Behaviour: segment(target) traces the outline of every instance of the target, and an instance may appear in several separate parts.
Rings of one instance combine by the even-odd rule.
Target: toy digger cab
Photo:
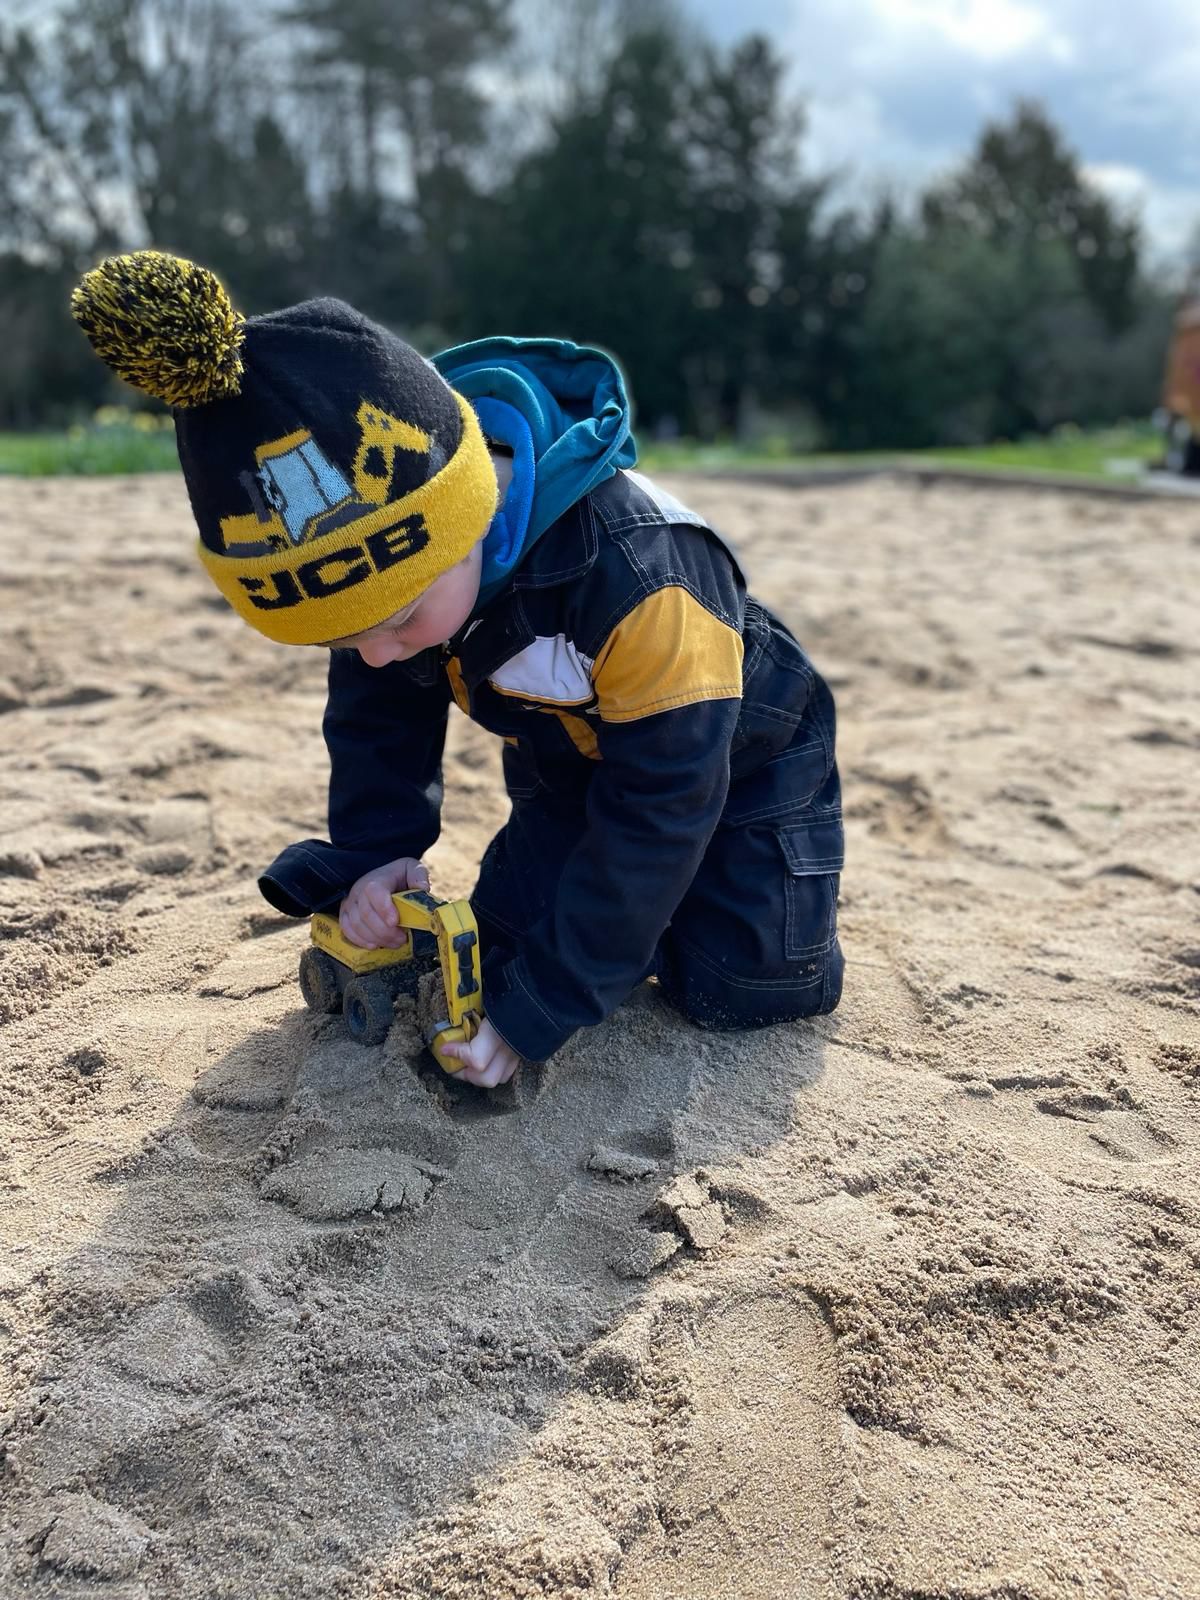
[[[411,890],[392,895],[401,926],[409,931],[409,940],[401,949],[363,949],[344,937],[336,917],[322,912],[311,918],[311,945],[302,955],[299,968],[300,987],[307,1006],[317,1014],[343,1012],[348,1031],[357,1042],[369,1045],[381,1043],[392,1025],[395,998],[408,992],[418,999],[418,1019],[425,1042],[444,1071],[453,1075],[462,1065],[441,1052],[446,1043],[471,1041],[483,1017],[478,929],[468,900],[440,902],[421,890]],[[430,959],[436,948],[436,966]]]

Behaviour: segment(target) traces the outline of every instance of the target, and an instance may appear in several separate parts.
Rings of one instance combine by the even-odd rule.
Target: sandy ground
[[[5,1425],[0,1594],[66,1597],[574,1597],[776,1600],[1154,1600],[1200,1594],[1200,1139],[1200,848],[1198,834],[1200,512],[1194,506],[876,483],[807,493],[673,481],[741,545],[758,591],[795,625],[838,690],[849,841],[843,905],[848,990],[835,1017],[749,1036],[706,1036],[677,1021],[650,988],[507,1097],[456,1102],[437,1091],[403,1002],[387,1044],[365,1050],[300,1007],[294,969],[306,935],[258,900],[253,873],[284,842],[323,827],[322,657],[262,642],[229,615],[195,563],[179,484],[154,479],[0,484],[4,625],[0,657],[0,1196],[0,1341]],[[460,894],[504,808],[492,740],[457,718],[434,888]]]

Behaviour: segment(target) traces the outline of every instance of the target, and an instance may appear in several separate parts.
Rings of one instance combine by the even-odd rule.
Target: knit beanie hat
[[[213,272],[184,259],[151,250],[108,259],[84,276],[72,295],[71,311],[101,358],[123,379],[173,408],[178,452],[199,534],[198,556],[225,597],[246,621],[273,640],[291,644],[327,643],[368,629],[408,605],[480,540],[496,511],[497,479],[473,408],[407,343],[338,300],[322,298],[249,320],[239,315]]]

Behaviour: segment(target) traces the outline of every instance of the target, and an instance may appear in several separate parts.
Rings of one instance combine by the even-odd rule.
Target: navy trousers
[[[837,934],[837,898],[843,855],[840,791],[836,766],[828,767],[819,791],[794,809],[773,802],[788,774],[773,762],[731,789],[731,801],[694,878],[658,944],[648,976],[655,976],[665,997],[690,1021],[705,1029],[753,1028],[833,1011],[841,997],[844,962]],[[530,928],[551,910],[562,866],[581,836],[580,821],[546,795],[513,798],[513,814],[486,850],[472,903],[480,928],[485,971],[508,960]]]

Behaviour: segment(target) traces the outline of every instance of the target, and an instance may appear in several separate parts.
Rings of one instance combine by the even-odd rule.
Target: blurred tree
[[[803,125],[798,109],[784,102],[781,91],[784,64],[764,37],[752,35],[725,55],[706,48],[691,103],[689,119],[690,202],[696,267],[696,333],[687,364],[696,410],[708,422],[703,431],[747,434],[768,377],[767,343],[770,299],[781,289],[784,220],[792,256],[805,256],[822,187],[800,182],[797,153]]]
[[[1036,426],[1026,381],[1026,365],[1045,334],[1046,309],[1071,296],[1070,266],[1062,251],[1050,243],[1037,246],[1036,270],[1042,287],[1037,302],[1029,302],[1027,275],[1030,265],[1027,245],[998,244],[959,227],[932,233],[918,228],[899,228],[881,243],[876,279],[859,329],[857,359],[839,443],[914,448],[938,443],[962,444],[1018,435]]]
[[[1165,338],[1164,297],[1150,285],[1139,286],[1126,328],[1113,335],[1079,286],[1071,254],[1060,241],[990,240],[966,229],[900,226],[882,240],[872,289],[848,352],[846,401],[826,411],[834,442],[845,447],[917,448],[942,444],[973,444],[1043,432],[1068,422],[1100,424],[1149,413],[1156,401]]]
[[[893,203],[885,197],[866,213],[844,208],[831,212],[824,204],[829,185],[825,182],[812,208],[792,207],[784,212],[780,246],[784,264],[782,288],[773,302],[770,344],[772,370],[783,393],[803,397],[814,441],[850,449],[872,441],[860,410],[865,399],[856,380],[857,366],[867,346],[864,326],[876,292],[883,282],[885,246],[900,227]]]
[[[678,411],[684,402],[680,375],[689,338],[694,269],[686,115],[690,90],[685,46],[670,28],[629,34],[608,63],[597,88],[551,126],[550,139],[518,162],[512,176],[477,213],[471,258],[469,334],[505,331],[563,336],[604,345],[615,351],[633,374],[640,411],[651,418]]]
[[[69,286],[79,270],[104,253],[149,244],[198,257],[229,277],[238,302],[251,312],[303,292],[311,218],[303,169],[292,155],[272,109],[270,92],[231,0],[72,0],[39,28],[0,29],[0,135],[5,142],[4,243],[28,264],[41,266],[46,294],[35,293],[37,340],[20,340],[49,394],[65,353],[79,350],[67,307]],[[24,392],[12,367],[1,379],[14,406]],[[16,273],[30,291],[31,274]]]
[[[108,250],[145,242],[197,255],[222,268],[260,260],[254,276],[271,276],[273,297],[290,279],[303,247],[308,210],[304,170],[291,154],[270,106],[270,92],[254,63],[252,46],[230,0],[73,0],[38,39],[28,30],[0,33],[0,90],[24,148],[27,172],[12,200],[18,239],[76,263]]]
[[[301,46],[317,85],[345,98],[348,87],[357,111],[359,160],[347,170],[336,210],[356,216],[382,247],[390,226],[399,227],[397,199],[411,208],[416,224],[405,236],[409,273],[420,267],[420,305],[407,304],[407,322],[424,319],[447,325],[456,317],[455,265],[466,244],[467,217],[476,195],[466,165],[486,134],[487,99],[477,80],[478,69],[498,55],[509,39],[508,7],[503,0],[440,0],[436,6],[417,0],[302,0],[281,13],[281,20],[310,42]]]
[[[838,444],[915,447],[943,443],[972,443],[1044,430],[1065,422],[1102,422],[1149,411],[1154,403],[1155,368],[1161,363],[1161,297],[1140,274],[1140,229],[1083,179],[1077,160],[1040,107],[1023,102],[1008,123],[989,125],[964,168],[926,193],[915,221],[890,228],[869,278],[867,302],[850,347],[845,395],[828,395],[823,409]]]
[[[659,6],[654,25],[631,25],[606,59],[576,73],[577,96],[559,116],[550,116],[546,141],[518,160],[510,181],[497,185],[479,232],[470,300],[473,332],[496,327],[546,331],[606,344],[620,355],[632,374],[641,416],[652,423],[678,426],[707,435],[752,432],[761,404],[778,401],[786,381],[812,377],[813,334],[782,295],[786,284],[812,270],[825,293],[830,269],[818,243],[818,212],[826,186],[803,179],[796,158],[801,119],[782,94],[783,65],[763,39],[752,38],[724,53],[697,44],[669,6]],[[786,360],[777,363],[777,340],[786,347]]]
[[[110,389],[109,377],[72,325],[66,306],[77,275],[72,269],[14,251],[0,252],[0,348],[5,353],[0,369],[0,429],[28,430],[54,424],[63,425],[75,420],[81,407],[93,409]]]
[[[123,199],[97,183],[114,175],[102,152],[107,142],[103,128],[95,125],[94,95],[85,105],[74,101],[68,91],[68,82],[79,72],[87,44],[59,26],[51,39],[37,39],[29,29],[0,27],[0,94],[4,109],[4,210],[2,218],[6,244],[46,261],[80,260],[94,249],[112,248],[127,227]]]
[[[512,8],[516,70],[507,74],[506,101],[510,95],[527,136],[521,141],[517,127],[511,129],[519,156],[548,139],[557,125],[600,96],[615,59],[635,34],[656,34],[672,38],[682,53],[691,54],[703,39],[677,0],[520,0]]]
[[[1127,217],[1083,176],[1079,161],[1042,108],[1033,101],[1021,101],[1009,122],[986,125],[974,154],[957,175],[926,193],[922,207],[924,221],[933,231],[955,225],[999,245],[1022,244],[1029,248],[1031,265],[1037,264],[1040,247],[1056,241],[1072,264],[1083,291],[1111,332],[1127,327],[1135,312],[1141,241],[1138,221]]]

